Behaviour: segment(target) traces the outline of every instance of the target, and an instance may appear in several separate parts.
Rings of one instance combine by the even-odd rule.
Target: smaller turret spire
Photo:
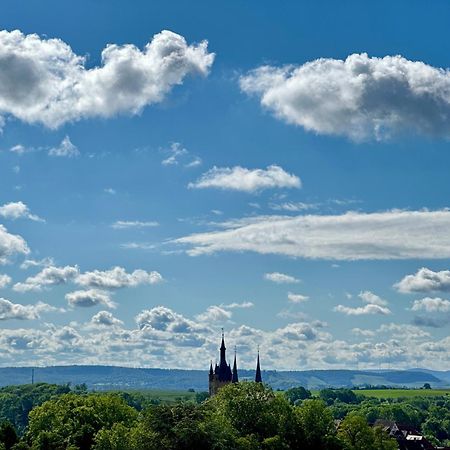
[[[232,375],[232,381],[233,383],[237,383],[238,381],[237,362],[236,359],[237,351],[236,347],[235,345],[234,361]]]
[[[259,344],[258,347],[257,360],[257,364],[255,378],[255,382],[260,383],[262,382],[262,378],[261,374],[260,363]]]

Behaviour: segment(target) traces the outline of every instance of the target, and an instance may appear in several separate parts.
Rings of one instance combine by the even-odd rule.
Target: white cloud
[[[251,193],[257,192],[265,189],[278,188],[301,188],[301,183],[300,178],[283,170],[280,166],[272,165],[264,169],[249,169],[238,166],[231,168],[222,168],[214,167],[202,175],[199,180],[188,185],[189,188],[201,189],[206,188],[216,188],[226,190],[233,190]]]
[[[290,291],[287,296],[289,301],[293,303],[301,303],[306,301],[310,298],[309,297],[304,295],[292,293]]]
[[[10,234],[4,226],[0,224],[0,264],[4,264],[9,263],[10,259],[16,255],[26,255],[30,253],[30,251],[26,242],[21,236],[17,235]]]
[[[406,276],[400,281],[393,286],[402,293],[423,292],[441,291],[446,292],[450,291],[450,271],[446,270],[435,272],[425,267],[418,270],[415,274]]]
[[[121,267],[116,267],[105,271],[95,270],[91,272],[86,272],[76,277],[76,283],[80,285],[105,289],[114,289],[126,287],[134,287],[143,284],[156,284],[163,281],[163,277],[156,271],[147,272],[141,269],[137,269],[131,273],[127,273],[125,269]]]
[[[155,221],[128,221],[118,220],[111,225],[112,228],[117,229],[143,228],[154,227],[159,226],[159,223]]]
[[[285,274],[278,272],[271,272],[273,273],[268,273],[264,274],[264,279],[271,281],[278,284],[285,284],[298,283],[301,281],[300,280],[290,275]]]
[[[120,320],[113,316],[111,312],[105,311],[99,311],[98,313],[94,315],[91,319],[91,323],[94,325],[107,326],[119,326],[123,325],[123,321]]]
[[[18,202],[11,202],[0,206],[0,216],[6,219],[15,220],[20,218],[24,218],[29,219],[34,221],[45,222],[40,217],[31,213],[27,205],[20,201]]]
[[[370,57],[364,54],[351,54],[344,60],[322,58],[297,66],[274,67],[268,66],[259,67],[240,78],[240,86],[245,93],[258,95],[262,106],[270,111],[277,117],[289,123],[301,126],[307,130],[322,134],[344,135],[356,140],[371,138],[382,139],[396,133],[411,131],[421,134],[450,137],[450,127],[448,119],[450,112],[450,72],[418,62],[410,61],[400,56],[387,56],[383,58]]]
[[[38,291],[50,286],[65,284],[72,282],[83,287],[88,287],[106,289],[115,289],[127,287],[134,287],[143,284],[156,284],[164,281],[162,275],[155,271],[147,272],[141,269],[134,270],[132,273],[127,273],[125,269],[117,266],[105,271],[96,270],[88,272],[80,273],[78,266],[67,266],[63,267],[47,266],[42,271],[35,275],[27,278],[24,282],[15,284],[13,288],[17,292]]]
[[[388,302],[373,293],[369,291],[362,291],[358,296],[361,301],[367,305],[360,307],[348,307],[343,305],[339,305],[334,308],[334,311],[340,312],[349,315],[363,315],[376,314],[385,315],[392,314],[388,307],[387,309]]]
[[[381,298],[373,293],[369,291],[363,291],[359,293],[358,297],[365,303],[372,304],[380,306],[385,306],[389,303],[387,301]]]
[[[55,285],[65,284],[69,281],[74,280],[79,273],[79,269],[78,266],[68,266],[62,267],[51,266],[43,268],[43,270],[34,276],[29,277],[22,283],[16,283],[13,287],[14,290],[18,292],[39,291],[43,288]]]
[[[106,188],[105,187],[104,192],[111,195],[114,195],[118,192],[113,188]]]
[[[60,157],[66,157],[70,158],[79,156],[80,153],[77,147],[71,142],[70,138],[66,135],[62,141],[59,146],[51,148],[48,152],[49,156]]]
[[[54,311],[57,309],[45,303],[39,302],[34,305],[25,305],[13,303],[6,299],[0,297],[0,320],[18,319],[19,320],[30,320],[39,319],[42,312]]]
[[[221,304],[220,307],[226,309],[245,309],[254,307],[254,303],[249,301],[245,301],[241,303],[233,302],[235,303],[225,304]]]
[[[111,299],[109,293],[101,290],[95,289],[91,289],[87,290],[80,290],[68,293],[65,297],[69,305],[73,307],[90,307],[95,306],[101,304],[106,306],[110,308],[114,308],[116,307],[115,303]]]
[[[160,162],[164,166],[175,166],[182,165],[186,168],[193,168],[198,166],[202,164],[202,160],[199,156],[194,155],[184,147],[179,142],[175,142],[170,145],[170,148],[162,150],[168,156]]]
[[[362,307],[349,307],[342,305],[337,305],[333,310],[339,312],[349,315],[374,315],[372,314],[386,315],[391,314],[391,311],[386,307],[381,306],[376,304],[367,304]]]
[[[45,267],[52,266],[54,265],[54,261],[51,257],[47,257],[40,260],[26,259],[20,266],[20,268],[25,270],[31,267]]]
[[[22,155],[26,153],[30,153],[30,152],[34,151],[34,149],[30,147],[25,147],[25,146],[21,144],[18,144],[10,148],[10,151],[18,155]],[[1,125],[0,123],[0,127],[1,129]]]
[[[174,165],[178,165],[180,157],[188,154],[189,153],[180,143],[176,142],[171,144],[170,149],[166,150],[169,154],[169,156],[163,160],[162,159],[161,164],[167,166]]]
[[[286,202],[278,204],[274,203],[270,203],[269,206],[272,210],[280,211],[297,212],[304,211],[312,209],[316,209],[320,206],[317,204],[308,203],[300,202]]]
[[[414,301],[411,309],[414,311],[419,311],[423,310],[427,312],[437,312],[450,313],[450,301],[445,299],[437,298],[433,298],[427,297],[422,299]]]
[[[5,274],[0,274],[0,289],[2,289],[9,285],[11,282],[12,281],[11,277]]]
[[[220,324],[200,323],[166,307],[160,306],[140,312],[136,317],[137,327],[126,328],[104,312],[97,315],[98,320],[61,326],[45,323],[40,329],[0,328],[1,365],[48,364],[103,364],[151,367],[189,368],[206,370],[209,361],[217,356],[217,348],[220,343]],[[237,344],[240,368],[254,369],[257,344],[261,346],[261,361],[264,369],[288,370],[333,368],[338,369],[359,367],[369,369],[389,368],[394,363],[397,368],[423,367],[438,369],[447,368],[450,355],[450,337],[437,338],[417,327],[405,324],[384,324],[372,333],[354,331],[357,335],[365,338],[354,342],[345,341],[332,335],[322,322],[307,319],[304,315],[279,328],[259,329],[244,324],[236,325],[228,322],[225,338],[227,347],[232,348]],[[376,335],[376,339],[367,339]]]
[[[207,323],[212,322],[223,322],[231,319],[232,315],[232,312],[219,306],[213,305],[208,307],[206,311],[201,314],[197,315],[196,318],[198,321]]]
[[[165,332],[176,333],[189,333],[197,329],[198,327],[195,323],[170,309],[163,306],[158,306],[148,310],[144,310],[137,315],[135,319],[137,324],[140,329],[147,329]]]
[[[66,43],[58,39],[44,39],[35,34],[25,35],[18,30],[10,32],[0,31],[0,114],[12,115],[25,122],[32,123],[40,123],[50,128],[56,128],[67,122],[89,117],[110,117],[120,113],[138,114],[145,106],[163,101],[173,87],[182,83],[186,76],[193,74],[207,75],[214,59],[214,54],[208,53],[206,40],[197,45],[188,45],[182,36],[165,30],[155,35],[142,51],[132,44],[122,45],[109,44],[101,54],[102,66],[86,69],[86,58],[76,55]]]
[[[368,329],[354,328],[350,331],[357,336],[370,337],[376,336],[374,335],[377,334],[373,331]]]
[[[373,213],[348,212],[341,215],[302,215],[294,217],[278,216],[260,216],[221,224],[221,230],[194,234],[174,240],[173,243],[190,245],[188,252],[191,256],[215,253],[221,251],[233,251],[238,252],[251,251],[263,254],[281,254],[286,256],[313,259],[342,260],[377,260],[426,258],[427,259],[450,258],[450,210],[428,211],[393,211]]]

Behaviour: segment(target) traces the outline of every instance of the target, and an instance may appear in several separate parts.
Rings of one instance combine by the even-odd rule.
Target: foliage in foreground
[[[270,388],[258,383],[240,383],[226,386],[214,397],[200,404],[188,403],[151,405],[139,412],[117,394],[65,394],[45,402],[31,411],[27,430],[20,443],[11,448],[15,450],[31,449],[36,450],[167,450],[210,449],[275,450],[279,449],[330,450],[354,450],[362,448],[369,450],[390,450],[395,447],[389,438],[372,429],[362,417],[351,415],[341,423],[343,432],[337,431],[331,409],[320,399],[306,399],[294,406],[288,395],[273,392]]]
[[[365,397],[346,389],[326,389],[313,399],[310,392],[302,388],[294,388],[284,392],[275,392],[261,384],[245,382],[226,386],[214,397],[197,404],[192,401],[166,404],[151,401],[142,393],[90,393],[79,387],[72,392],[68,386],[35,385],[36,393],[29,386],[8,388],[7,393],[15,392],[20,395],[11,403],[12,396],[7,396],[8,403],[0,405],[0,411],[10,416],[0,416],[0,450],[89,450],[148,450],[217,449],[268,450],[272,449],[335,450],[389,450],[397,448],[396,442],[384,434],[381,429],[367,425],[378,419],[394,420],[418,428],[436,444],[445,444],[450,434],[450,400],[444,397],[385,400]],[[15,419],[27,424],[22,415],[30,406],[30,398],[37,403],[26,418],[30,423],[16,432],[11,425]],[[205,398],[202,394],[196,396],[199,402]],[[6,404],[13,406],[9,411]],[[22,407],[17,406],[23,401]]]

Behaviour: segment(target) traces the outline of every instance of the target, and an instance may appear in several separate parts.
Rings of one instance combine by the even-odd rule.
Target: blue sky
[[[450,320],[450,224],[449,199],[450,76],[447,69],[450,46],[446,33],[450,7],[446,1],[356,2],[232,2],[217,6],[207,2],[157,2],[81,1],[68,7],[57,1],[5,1],[0,22],[0,226],[0,365],[95,363],[157,367],[205,367],[216,355],[221,326],[225,328],[229,345],[237,345],[241,366],[253,367],[258,343],[265,369],[427,367],[447,369],[450,358],[447,331]]]

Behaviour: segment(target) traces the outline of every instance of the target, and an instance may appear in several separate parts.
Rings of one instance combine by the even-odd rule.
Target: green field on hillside
[[[141,395],[148,401],[154,400],[159,401],[166,404],[183,402],[188,401],[195,401],[196,393],[188,391],[180,390],[163,390],[145,389],[143,390],[125,390],[117,391],[113,390],[108,392],[115,393],[126,392],[130,394],[136,394]]]
[[[382,389],[378,390],[354,390],[355,393],[369,397],[384,398],[394,398],[417,397],[432,397],[439,396],[450,395],[450,389]]]

